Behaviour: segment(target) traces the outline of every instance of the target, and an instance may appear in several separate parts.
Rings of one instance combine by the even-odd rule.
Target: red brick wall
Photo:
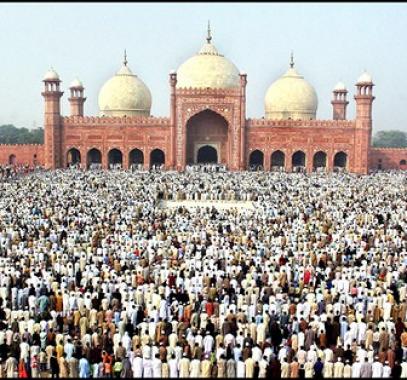
[[[75,148],[79,150],[81,157],[81,163],[83,167],[87,167],[87,154],[91,149],[96,148],[101,152],[102,158],[102,164],[104,168],[108,168],[108,154],[111,149],[117,149],[121,151],[123,159],[123,168],[128,168],[129,153],[134,149],[138,149],[142,151],[144,156],[144,164],[147,169],[150,165],[150,154],[155,149],[159,149],[163,151],[165,155],[165,164],[168,168],[171,143],[171,131],[168,118],[157,118],[151,117],[147,118],[133,117],[122,118],[116,117],[75,117],[64,117],[62,120],[62,145],[61,160],[63,168],[67,166],[67,153],[71,148]]]
[[[34,144],[26,144],[6,145],[0,144],[0,164],[7,164],[10,162],[11,156],[15,156],[14,163],[18,165],[21,164],[27,164],[33,166],[36,159],[37,165],[44,165],[44,145]]]
[[[280,150],[285,154],[285,169],[290,172],[292,168],[292,155],[299,150],[304,152],[306,157],[305,164],[307,172],[312,171],[314,154],[319,151],[325,152],[327,156],[327,169],[332,171],[334,164],[334,157],[337,152],[344,151],[347,155],[347,163],[346,167],[348,171],[352,172],[361,165],[355,161],[355,121],[349,121],[315,120],[301,121],[287,120],[281,121],[277,121],[261,119],[249,119],[247,125],[247,164],[249,163],[251,151],[260,150],[264,155],[264,166],[266,170],[270,170],[270,159],[273,152]]]
[[[373,170],[378,169],[380,165],[383,170],[391,169],[400,169],[407,170],[407,165],[400,165],[400,162],[403,160],[407,161],[407,148],[371,148],[370,153],[369,164],[369,168]]]

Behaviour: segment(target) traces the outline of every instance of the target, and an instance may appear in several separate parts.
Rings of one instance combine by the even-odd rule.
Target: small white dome
[[[150,114],[152,99],[150,91],[143,81],[131,72],[126,60],[123,65],[114,76],[107,81],[102,87],[99,93],[98,101],[101,115],[112,116],[136,115],[143,116],[149,116]]]
[[[49,70],[48,70],[44,76],[44,79],[42,80],[47,81],[60,80],[59,76],[56,71],[52,68]]]
[[[340,81],[340,82],[337,83],[334,88],[334,91],[345,91],[347,90],[345,85],[344,83]]]
[[[317,95],[313,86],[308,83],[292,66],[284,75],[273,83],[267,90],[265,98],[265,115],[266,119],[286,120],[286,119],[303,120],[315,119],[318,103]]]
[[[71,83],[69,87],[72,88],[83,88],[83,85],[81,81],[77,78],[75,79],[71,82]]]
[[[360,77],[358,78],[357,83],[358,84],[371,84],[373,83],[371,75],[365,71],[364,71]]]

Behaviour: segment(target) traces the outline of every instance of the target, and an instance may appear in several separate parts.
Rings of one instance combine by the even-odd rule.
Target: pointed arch
[[[123,156],[122,152],[118,149],[116,148],[112,148],[108,153],[108,164],[110,169],[113,166],[119,166],[121,167],[123,163]]]
[[[16,159],[16,155],[12,154],[8,156],[10,157],[9,158],[8,161],[9,165],[16,165],[17,161]]]
[[[204,109],[190,117],[186,123],[186,164],[192,164],[197,163],[198,150],[205,145],[209,145],[216,149],[217,153],[217,163],[226,163],[229,158],[229,124],[227,119],[220,113],[208,108],[209,109]]]
[[[81,155],[79,150],[75,148],[72,148],[68,150],[66,155],[67,157],[67,165],[68,167],[72,165],[80,164],[81,162]]]
[[[334,157],[334,168],[346,168],[347,166],[347,155],[345,152],[341,151],[340,151],[336,153]]]
[[[165,164],[165,153],[160,149],[155,149],[151,151],[150,156],[150,166],[157,165],[161,165]]]
[[[88,168],[90,168],[94,166],[101,166],[102,162],[102,155],[100,150],[96,148],[93,148],[89,150],[87,154],[87,164]]]
[[[137,148],[135,148],[129,152],[129,166],[132,167],[132,165],[143,165],[144,163],[144,155],[143,151]]]
[[[271,156],[271,162],[270,160],[271,169],[276,168],[281,168],[285,166],[285,153],[280,150],[276,150],[278,151],[273,152]]]
[[[315,153],[313,157],[313,168],[314,170],[320,168],[326,168],[327,162],[327,155],[326,153],[322,151],[319,151]]]
[[[249,160],[249,165],[250,169],[256,170],[263,169],[264,167],[264,153],[261,151],[257,149],[250,153]]]
[[[299,150],[292,155],[292,166],[295,167],[305,167],[306,157],[305,153],[303,151]]]
[[[218,153],[215,147],[208,145],[204,145],[198,149],[197,156],[197,163],[218,163]]]

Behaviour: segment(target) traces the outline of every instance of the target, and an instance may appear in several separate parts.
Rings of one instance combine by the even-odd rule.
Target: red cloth
[[[205,308],[206,312],[208,315],[208,317],[211,317],[213,315],[214,311],[214,304],[212,302],[208,302],[207,304],[206,302]]]
[[[304,284],[307,285],[308,285],[308,282],[309,284],[311,278],[311,274],[309,270],[305,270],[304,275]]]

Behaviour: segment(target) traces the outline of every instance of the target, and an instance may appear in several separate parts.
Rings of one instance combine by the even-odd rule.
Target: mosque
[[[216,49],[208,25],[208,35],[200,50],[169,75],[170,103],[169,117],[151,117],[152,94],[146,84],[130,69],[126,56],[120,69],[100,89],[98,100],[100,111],[99,116],[84,116],[85,95],[83,83],[76,78],[69,86],[70,116],[61,115],[61,79],[53,68],[45,74],[43,95],[45,102],[43,145],[0,145],[0,164],[40,164],[49,169],[63,168],[73,164],[86,168],[97,166],[108,168],[118,165],[126,169],[134,165],[142,166],[147,169],[154,165],[162,165],[165,169],[183,171],[188,164],[203,163],[216,163],[225,165],[231,172],[259,168],[265,170],[303,171],[310,172],[318,170],[328,171],[341,170],[362,174],[378,169],[406,169],[407,149],[372,148],[371,144],[372,128],[373,80],[366,71],[358,78],[354,98],[356,105],[356,118],[347,120],[348,92],[343,82],[334,87],[332,101],[333,120],[317,120],[318,97],[314,88],[296,69],[292,57],[287,71],[270,86],[265,94],[264,117],[255,120],[246,116],[246,96],[247,74],[240,71],[235,65]]]

